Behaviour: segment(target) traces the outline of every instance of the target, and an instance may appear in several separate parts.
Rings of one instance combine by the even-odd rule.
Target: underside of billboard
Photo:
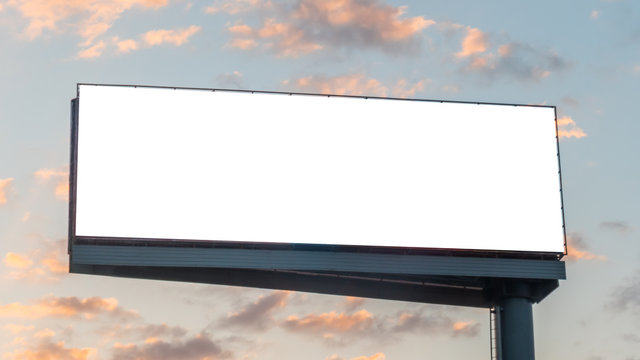
[[[247,286],[485,307],[508,289],[511,281],[524,280],[529,284],[531,300],[540,301],[565,277],[564,263],[560,261],[566,249],[555,107],[230,90],[78,84],[78,96],[72,103],[69,241],[71,272]]]

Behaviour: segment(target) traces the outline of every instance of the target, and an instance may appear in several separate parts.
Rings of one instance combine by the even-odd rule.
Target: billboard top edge
[[[319,93],[296,92],[261,90],[239,89],[213,88],[172,86],[152,85],[122,84],[110,84],[88,83],[77,83],[77,97],[80,97],[80,86],[93,86],[116,87],[139,88],[164,89],[183,90],[210,91],[217,91],[247,93],[272,94],[289,95],[321,96],[345,98],[373,99],[392,100],[417,101],[427,102],[446,103],[488,105],[526,107],[557,109],[555,105],[527,104],[491,102],[473,101],[449,100],[412,98],[384,97],[376,96],[354,95],[325,94]]]

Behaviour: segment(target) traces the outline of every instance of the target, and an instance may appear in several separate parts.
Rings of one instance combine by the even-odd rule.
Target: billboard
[[[531,106],[216,90],[96,85],[78,85],[78,110],[76,125],[72,234],[74,239],[95,238],[117,241],[129,239],[222,242],[231,246],[305,244],[357,247],[462,250],[485,252],[564,253],[565,245],[555,107]]]

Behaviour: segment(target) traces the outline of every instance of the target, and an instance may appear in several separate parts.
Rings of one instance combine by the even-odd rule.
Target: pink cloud
[[[127,53],[138,49],[139,47],[138,43],[135,40],[131,39],[120,40],[117,36],[113,40],[116,45],[118,49],[118,52],[123,53]]]
[[[488,47],[488,39],[487,34],[476,28],[467,27],[467,33],[462,42],[462,50],[456,54],[459,57],[467,57],[475,54],[482,53],[486,51]]]
[[[64,341],[54,342],[48,337],[39,341],[24,344],[24,347],[20,349],[5,353],[3,358],[9,360],[54,360],[58,359],[73,360],[86,360],[95,358],[97,351],[95,348],[72,348],[66,347]]]
[[[229,25],[228,30],[232,37],[229,45],[241,49],[248,49],[259,47],[272,51],[276,56],[293,58],[316,52],[322,49],[352,48],[376,48],[395,53],[414,53],[422,39],[417,35],[436,22],[420,16],[407,18],[403,16],[407,7],[388,6],[380,1],[334,0],[322,1],[300,0],[290,12],[276,11],[262,8],[261,13],[265,19],[261,25],[256,27],[240,24]],[[235,7],[230,7],[228,13],[239,13]]]
[[[134,7],[146,9],[157,9],[166,5],[168,0],[129,0],[125,1],[115,0],[91,0],[81,1],[51,0],[12,0],[7,5],[17,8],[28,23],[24,33],[31,39],[38,37],[45,31],[60,32],[65,32],[71,29],[81,36],[85,40],[80,44],[84,47],[92,48],[95,39],[109,30],[114,22],[126,11]]]
[[[359,356],[348,359],[350,360],[384,360],[386,357],[384,353],[380,352],[369,356]],[[325,360],[346,360],[345,358],[341,357],[336,354],[332,355],[332,356],[325,358]]]
[[[407,79],[400,79],[390,86],[386,86],[380,81],[374,78],[368,78],[364,73],[356,73],[329,77],[321,75],[313,75],[285,81],[282,84],[297,91],[323,94],[372,96],[385,97],[389,96],[405,98],[415,96],[416,93],[424,90],[427,85],[431,83],[431,79],[423,79],[411,84]]]
[[[4,179],[0,179],[0,205],[7,203],[8,199],[7,198],[7,193],[13,181],[13,178],[6,178]]]
[[[138,317],[137,313],[129,310],[125,310],[118,306],[118,301],[114,298],[106,298],[94,297],[86,298],[50,296],[33,301],[31,304],[24,304],[17,302],[4,305],[0,305],[0,317],[11,318],[35,319],[52,317],[55,318],[72,318],[83,317],[87,319],[91,319],[98,315],[106,314],[105,315],[128,318],[134,318]]]
[[[187,42],[189,38],[200,31],[201,27],[193,25],[185,29],[181,29],[167,30],[168,29],[153,30],[146,32],[142,37],[146,43],[150,46],[161,45],[159,44],[169,43],[174,45],[179,46]]]
[[[558,130],[558,135],[560,139],[567,138],[581,138],[587,136],[583,129],[579,128],[571,117],[567,116],[563,116],[557,120]]]

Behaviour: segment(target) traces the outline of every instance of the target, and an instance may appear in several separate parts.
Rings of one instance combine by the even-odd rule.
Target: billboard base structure
[[[514,283],[520,284],[527,289],[526,295],[530,302],[539,302],[558,287],[558,280],[567,278],[563,261],[448,256],[351,253],[341,253],[317,251],[205,248],[147,246],[87,245],[73,244],[71,254],[70,272],[110,276],[191,282],[299,291],[315,293],[486,308],[498,305],[506,298],[518,295],[514,290]],[[380,273],[380,264],[384,264],[384,273]]]

